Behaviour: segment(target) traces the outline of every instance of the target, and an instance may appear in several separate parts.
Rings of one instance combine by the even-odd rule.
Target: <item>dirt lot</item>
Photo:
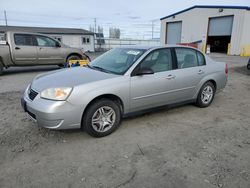
[[[0,187],[177,187],[183,188],[188,187],[192,188],[197,187],[250,187],[250,73],[246,69],[247,58],[235,57],[229,57],[218,55],[212,55],[217,61],[227,61],[230,67],[228,84],[224,91],[217,95],[211,107],[204,109],[198,108],[192,105],[188,105],[176,108],[163,110],[137,117],[130,118],[123,121],[121,127],[113,134],[105,138],[95,139],[78,130],[70,131],[52,131],[38,127],[27,118],[20,105],[20,98],[26,86],[38,73],[55,69],[56,67],[31,68],[9,70],[5,75],[0,77],[0,178]]]

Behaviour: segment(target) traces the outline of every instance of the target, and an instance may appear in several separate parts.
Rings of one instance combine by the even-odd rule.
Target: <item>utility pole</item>
[[[6,26],[8,26],[7,19],[7,15],[5,9],[4,11],[5,23]]]
[[[154,36],[154,21],[152,19],[152,40]]]
[[[96,18],[94,18],[94,31],[96,34]]]

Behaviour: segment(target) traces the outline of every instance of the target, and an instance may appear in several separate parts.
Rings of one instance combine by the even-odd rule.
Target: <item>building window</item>
[[[0,33],[0,41],[5,41],[6,39],[5,38],[5,34],[4,33]]]
[[[82,37],[82,44],[90,44],[90,37]]]

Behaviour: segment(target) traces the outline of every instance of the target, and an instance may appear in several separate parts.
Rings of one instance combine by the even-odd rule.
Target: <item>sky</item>
[[[82,28],[88,30],[90,26],[94,27],[95,23],[94,20],[96,20],[96,25],[103,27],[105,37],[108,37],[108,32],[110,27],[120,28],[121,32],[121,38],[147,39],[151,39],[153,34],[153,38],[160,38],[160,18],[171,14],[195,5],[227,5],[250,6],[250,0],[168,0],[88,0],[69,0],[65,1],[61,0],[0,0],[0,25],[5,25],[4,15],[4,11],[6,11],[8,25],[17,26],[28,26],[51,27],[76,28]],[[153,33],[152,30],[152,25],[153,27]]]

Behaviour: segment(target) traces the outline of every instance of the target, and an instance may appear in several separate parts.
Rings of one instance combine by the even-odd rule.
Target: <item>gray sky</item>
[[[152,32],[152,19],[154,24],[154,38],[159,38],[160,23],[159,19],[163,17],[194,5],[227,5],[250,6],[250,0],[185,0],[150,0],[152,1],[144,0],[75,0],[69,0],[65,1],[61,0],[0,0],[0,25],[4,25],[4,10],[8,11],[7,12],[8,25],[31,26],[60,27],[82,28],[89,29],[89,26],[94,26],[94,17],[97,21],[97,25],[103,26],[105,36],[108,37],[108,31],[109,27],[117,27],[121,29],[121,38],[144,38],[146,39],[151,38]]]

